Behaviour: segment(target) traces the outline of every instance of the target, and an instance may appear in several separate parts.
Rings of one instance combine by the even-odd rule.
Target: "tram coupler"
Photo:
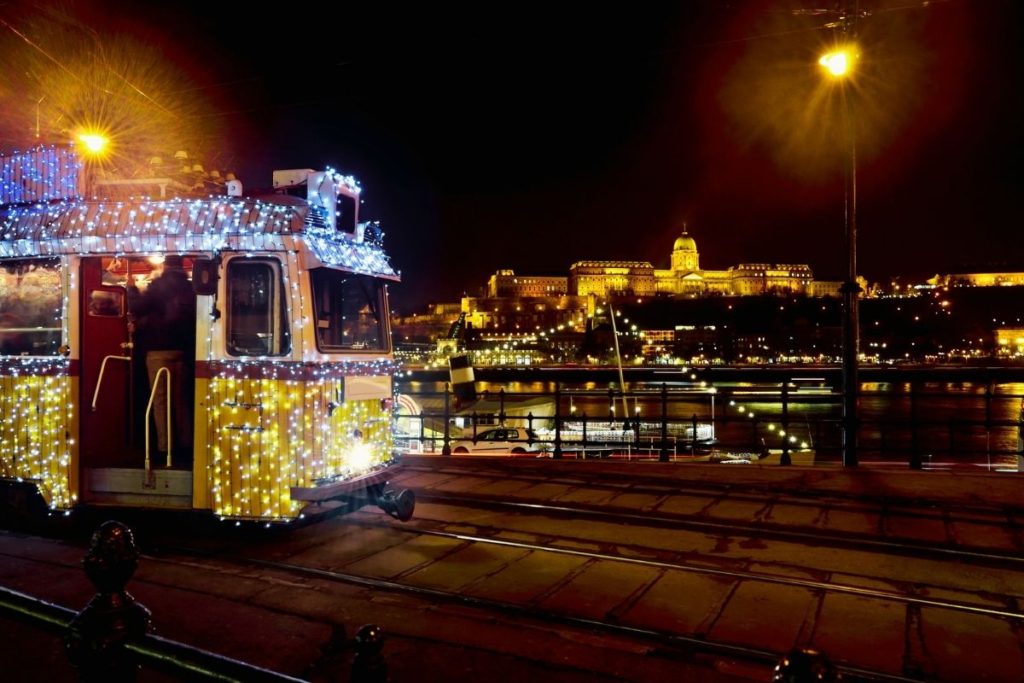
[[[412,518],[415,506],[415,495],[413,491],[408,489],[404,489],[397,493],[393,490],[389,489],[382,492],[378,497],[377,504],[384,512],[397,519],[404,522],[408,521]]]

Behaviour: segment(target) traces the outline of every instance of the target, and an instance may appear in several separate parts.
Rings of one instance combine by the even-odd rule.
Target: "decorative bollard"
[[[124,588],[137,568],[139,555],[131,530],[125,525],[116,521],[107,521],[101,525],[92,537],[89,549],[83,560],[86,575],[98,591],[87,605],[71,622],[65,643],[71,663],[79,670],[80,680],[87,682],[117,683],[135,681],[139,670],[138,664],[124,645],[143,636],[153,630],[150,610],[138,603]]]
[[[382,653],[385,637],[382,627],[370,624],[361,627],[357,632],[354,639],[354,643],[356,651],[351,670],[351,683],[384,683],[388,680],[386,663]]]
[[[835,668],[824,654],[813,649],[802,648],[792,650],[779,661],[775,668],[772,679],[772,683],[839,683],[842,679],[840,672]]]

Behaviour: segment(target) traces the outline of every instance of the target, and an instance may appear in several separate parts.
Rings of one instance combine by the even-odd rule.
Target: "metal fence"
[[[518,452],[556,457],[584,457],[606,455],[673,460],[749,461],[772,457],[782,464],[842,461],[842,394],[828,387],[785,382],[769,386],[718,388],[672,388],[668,384],[629,391],[556,388],[548,392],[483,392],[475,401],[459,402],[451,391],[408,391],[420,413],[404,411],[398,417],[398,439],[409,451],[458,452]],[[1016,385],[968,385],[952,391],[932,383],[906,383],[896,386],[865,385],[858,396],[857,447],[860,461],[902,464],[914,469],[966,466],[1012,471],[1024,466],[1021,458],[1022,394],[1006,390]]]

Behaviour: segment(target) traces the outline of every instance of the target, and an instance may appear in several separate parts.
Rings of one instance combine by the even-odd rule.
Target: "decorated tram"
[[[0,216],[0,488],[7,502],[33,501],[54,513],[82,505],[207,511],[222,519],[285,523],[318,509],[372,502],[402,520],[411,517],[414,501],[410,492],[393,493],[385,487],[398,457],[392,437],[395,362],[392,357],[387,285],[399,279],[384,250],[379,225],[359,221],[359,185],[333,170],[275,172],[273,191],[248,197],[228,183],[228,195],[130,199],[131,182],[89,187],[101,200],[78,197],[84,173],[72,150],[57,147],[4,156]],[[178,324],[195,346],[184,355],[181,370],[149,369],[135,330],[135,304],[172,260],[191,282],[194,309]],[[157,444],[158,421],[167,426],[166,444]],[[187,433],[175,433],[184,415]]]

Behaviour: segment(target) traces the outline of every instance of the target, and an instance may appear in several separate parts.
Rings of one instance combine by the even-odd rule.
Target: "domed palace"
[[[581,295],[594,294],[598,296],[617,294],[676,296],[694,297],[712,295],[739,296],[747,295],[803,293],[812,296],[835,295],[839,283],[814,281],[811,266],[803,264],[742,263],[724,270],[701,270],[697,242],[684,225],[682,234],[675,240],[670,258],[670,269],[656,270],[650,262],[581,261],[573,264],[570,270],[570,293]]]

